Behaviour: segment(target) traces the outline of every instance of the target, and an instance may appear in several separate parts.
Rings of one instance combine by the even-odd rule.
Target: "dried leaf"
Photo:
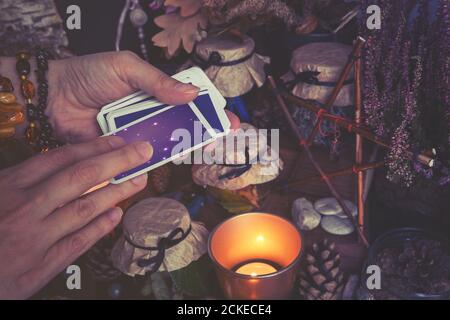
[[[186,52],[191,53],[194,47],[196,41],[199,28],[205,29],[207,26],[207,19],[200,11],[199,13],[189,17],[183,17],[177,13],[173,13],[156,17],[154,20],[155,24],[164,30],[154,36],[152,40],[157,47],[167,48],[169,56],[173,56],[182,45]]]
[[[258,197],[257,190],[255,186],[250,186],[240,190],[236,191],[225,190],[208,186],[207,189],[213,197],[217,199],[221,206],[231,213],[241,213],[250,211],[256,207],[258,207]]]

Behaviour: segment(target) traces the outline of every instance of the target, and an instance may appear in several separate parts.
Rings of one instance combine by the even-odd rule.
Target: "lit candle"
[[[270,274],[277,272],[277,269],[271,265],[267,263],[259,262],[251,262],[253,263],[248,263],[243,265],[238,268],[235,272],[239,274],[248,275],[255,277]]]
[[[295,225],[279,216],[263,213],[247,213],[230,218],[217,227],[210,235],[208,248],[211,259],[215,265],[219,283],[226,297],[233,300],[248,299],[260,299],[264,300],[279,299],[285,299],[289,297],[294,286],[297,268],[302,249],[302,240],[299,232]]]

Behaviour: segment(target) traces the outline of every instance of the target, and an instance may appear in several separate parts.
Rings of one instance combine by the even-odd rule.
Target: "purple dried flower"
[[[367,125],[371,127],[377,134],[391,140],[391,149],[387,157],[388,179],[412,185],[417,172],[426,177],[432,176],[432,172],[415,164],[410,157],[411,151],[435,147],[443,135],[434,131],[439,125],[430,125],[430,119],[436,119],[437,112],[436,108],[442,104],[450,118],[449,82],[450,36],[448,0],[441,0],[438,20],[432,28],[429,22],[429,0],[419,0],[419,13],[410,31],[407,23],[411,1],[402,0],[394,1],[380,0],[375,3],[382,7],[383,21],[383,32],[364,31],[366,21],[360,20],[360,31],[367,36],[367,43],[363,55],[363,106]],[[449,132],[445,134],[450,142],[450,123],[447,123]],[[373,1],[364,0],[362,5],[374,4]]]
[[[402,183],[408,187],[412,185],[414,179],[414,175],[413,171],[411,167],[411,160],[406,151],[410,149],[409,136],[406,131],[404,127],[400,126],[394,133],[392,140],[392,145],[386,162],[388,169],[387,179],[391,181],[398,182]]]

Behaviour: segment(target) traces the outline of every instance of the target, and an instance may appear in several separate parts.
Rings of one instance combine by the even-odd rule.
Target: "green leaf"
[[[208,255],[204,255],[198,260],[193,262],[186,267],[182,269],[170,272],[170,275],[177,288],[187,295],[198,298],[218,297],[220,291],[212,262]]]

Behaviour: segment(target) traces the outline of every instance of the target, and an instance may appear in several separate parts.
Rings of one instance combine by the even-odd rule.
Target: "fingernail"
[[[121,220],[123,213],[122,209],[118,208],[112,208],[107,214],[108,219],[109,219],[114,223],[116,223]]]
[[[107,138],[108,140],[108,142],[112,148],[117,148],[121,147],[125,145],[125,140],[120,137],[114,136],[112,136]]]
[[[146,184],[147,178],[148,180],[148,175],[146,174],[142,174],[144,175],[141,175],[132,179],[131,182],[137,186],[142,186],[145,182]]]
[[[137,145],[137,150],[142,157],[147,160],[148,160],[151,158],[153,150],[151,145],[147,142],[139,142]]]
[[[197,93],[199,92],[199,88],[193,85],[180,82],[175,85],[175,89],[178,91],[180,91],[187,94],[192,94]]]

